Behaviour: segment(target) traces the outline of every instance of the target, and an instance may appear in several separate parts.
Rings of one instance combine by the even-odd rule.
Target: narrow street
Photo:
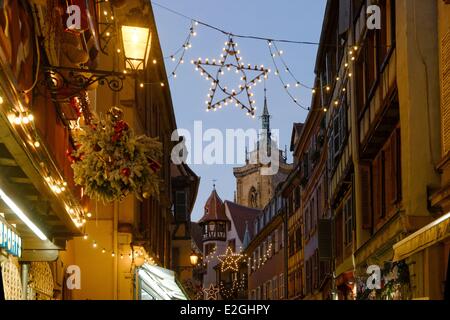
[[[326,303],[368,300],[389,301],[450,300],[450,0],[279,0],[218,1],[206,0],[2,0],[0,6],[0,313],[6,301],[45,300],[173,301],[173,308],[159,307],[181,318],[250,317],[271,317],[316,299]]]

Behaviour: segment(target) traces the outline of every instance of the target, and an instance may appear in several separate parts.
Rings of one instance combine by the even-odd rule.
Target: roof
[[[225,213],[225,207],[223,202],[217,193],[215,187],[210,196],[206,202],[204,208],[204,215],[199,222],[200,224],[205,223],[211,221],[229,221]]]
[[[225,205],[227,208],[237,232],[237,233],[242,243],[245,235],[246,227],[247,222],[248,224],[248,229],[251,236],[253,236],[254,232],[254,225],[253,221],[262,214],[262,210],[251,208],[237,204],[233,202],[229,201],[225,201]]]

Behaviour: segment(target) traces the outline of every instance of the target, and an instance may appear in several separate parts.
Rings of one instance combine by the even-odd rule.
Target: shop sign
[[[21,237],[17,234],[11,226],[4,221],[5,220],[0,219],[0,247],[10,254],[17,257],[21,258],[22,245],[22,241]]]

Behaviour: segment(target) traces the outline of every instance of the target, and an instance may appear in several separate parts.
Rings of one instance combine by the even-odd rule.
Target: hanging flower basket
[[[75,183],[83,188],[86,195],[93,199],[105,202],[121,201],[128,195],[134,193],[140,200],[159,194],[159,186],[160,180],[157,174],[161,167],[158,161],[162,154],[162,146],[158,140],[144,135],[135,136],[134,132],[122,118],[122,111],[118,108],[112,108],[105,117],[93,118],[90,124],[76,131],[74,135],[76,150],[68,154],[69,159],[72,163]]]

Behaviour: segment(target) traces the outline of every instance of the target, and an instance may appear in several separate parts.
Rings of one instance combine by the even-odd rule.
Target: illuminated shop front
[[[179,284],[173,271],[160,267],[146,263],[145,262],[142,266],[136,269],[137,289],[137,300],[187,300],[187,296],[180,284]]]

